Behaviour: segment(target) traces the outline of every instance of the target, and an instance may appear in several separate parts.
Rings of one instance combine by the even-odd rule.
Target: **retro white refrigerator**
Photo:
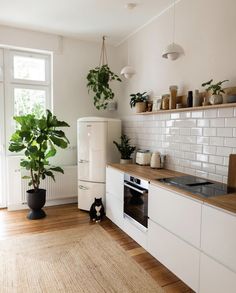
[[[78,119],[77,124],[78,165],[78,208],[84,210],[88,211],[95,198],[102,198],[104,204],[105,206],[105,193],[106,163],[112,163],[119,162],[120,155],[113,142],[114,140],[119,141],[121,134],[121,122],[119,119],[115,119],[98,117],[86,117]]]

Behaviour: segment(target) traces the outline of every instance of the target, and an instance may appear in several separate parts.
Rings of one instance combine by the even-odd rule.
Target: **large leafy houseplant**
[[[121,155],[121,163],[125,164],[126,163],[130,163],[132,161],[131,156],[135,150],[136,148],[135,146],[131,146],[130,144],[130,140],[127,135],[123,135],[119,138],[121,139],[121,143],[116,143],[118,142],[114,141],[113,142],[116,146]]]
[[[60,121],[47,109],[45,115],[38,119],[32,114],[21,116],[15,116],[14,119],[17,123],[17,128],[10,141],[9,151],[14,152],[24,152],[24,157],[19,165],[29,171],[29,176],[25,176],[24,178],[29,179],[29,186],[33,186],[33,189],[27,191],[27,197],[28,203],[32,210],[28,217],[31,218],[40,218],[46,215],[38,206],[37,201],[44,205],[46,192],[42,189],[40,187],[41,180],[44,180],[48,176],[52,178],[55,182],[55,177],[53,172],[59,172],[64,173],[63,169],[58,166],[52,166],[49,161],[50,158],[55,156],[57,152],[57,147],[65,149],[68,145],[69,142],[64,132],[59,128],[64,127],[70,127],[65,121]]]

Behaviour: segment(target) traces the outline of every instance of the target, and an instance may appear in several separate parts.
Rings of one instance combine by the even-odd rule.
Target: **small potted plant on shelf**
[[[131,164],[132,162],[131,156],[135,150],[137,148],[135,147],[130,145],[130,140],[127,135],[122,135],[120,139],[121,139],[121,143],[116,143],[118,142],[114,141],[113,142],[116,146],[121,155],[120,163],[123,164]]]
[[[145,112],[146,110],[146,104],[148,97],[147,92],[139,93],[138,91],[138,93],[130,95],[131,99],[130,100],[130,104],[131,108],[135,107],[137,113]]]
[[[21,161],[20,165],[28,171],[29,171],[29,176],[24,176],[23,179],[29,179],[29,186],[33,186],[33,189],[27,190],[27,203],[31,210],[28,215],[28,219],[37,219],[44,218],[46,215],[42,208],[44,206],[46,199],[46,189],[40,189],[40,182],[48,176],[55,180],[53,171],[57,172],[64,173],[63,169],[58,166],[51,166],[49,162],[49,158],[53,157],[57,154],[56,146],[65,149],[68,145],[69,142],[64,132],[58,128],[70,126],[64,121],[60,121],[47,109],[46,114],[37,120],[33,114],[13,117],[18,124],[17,130],[15,132],[11,137],[9,149],[12,152],[24,152],[25,157]]]
[[[202,84],[202,87],[206,87],[206,91],[209,92],[211,92],[211,95],[209,99],[210,104],[214,105],[215,104],[222,104],[223,102],[223,97],[221,93],[224,93],[224,89],[223,91],[222,86],[223,83],[229,81],[227,80],[219,81],[218,83],[214,84],[212,84],[213,80],[212,78],[211,80]]]

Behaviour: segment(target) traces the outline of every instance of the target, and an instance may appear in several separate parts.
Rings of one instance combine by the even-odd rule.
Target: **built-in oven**
[[[127,174],[125,174],[124,179],[124,214],[128,216],[143,226],[147,228],[148,226],[148,192],[149,182],[145,180],[134,177]]]

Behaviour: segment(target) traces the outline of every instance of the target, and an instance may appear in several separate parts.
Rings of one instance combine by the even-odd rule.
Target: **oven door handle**
[[[125,186],[138,192],[142,194],[148,193],[147,192],[147,190],[146,189],[142,190],[128,184],[129,183],[124,183],[124,187]]]

